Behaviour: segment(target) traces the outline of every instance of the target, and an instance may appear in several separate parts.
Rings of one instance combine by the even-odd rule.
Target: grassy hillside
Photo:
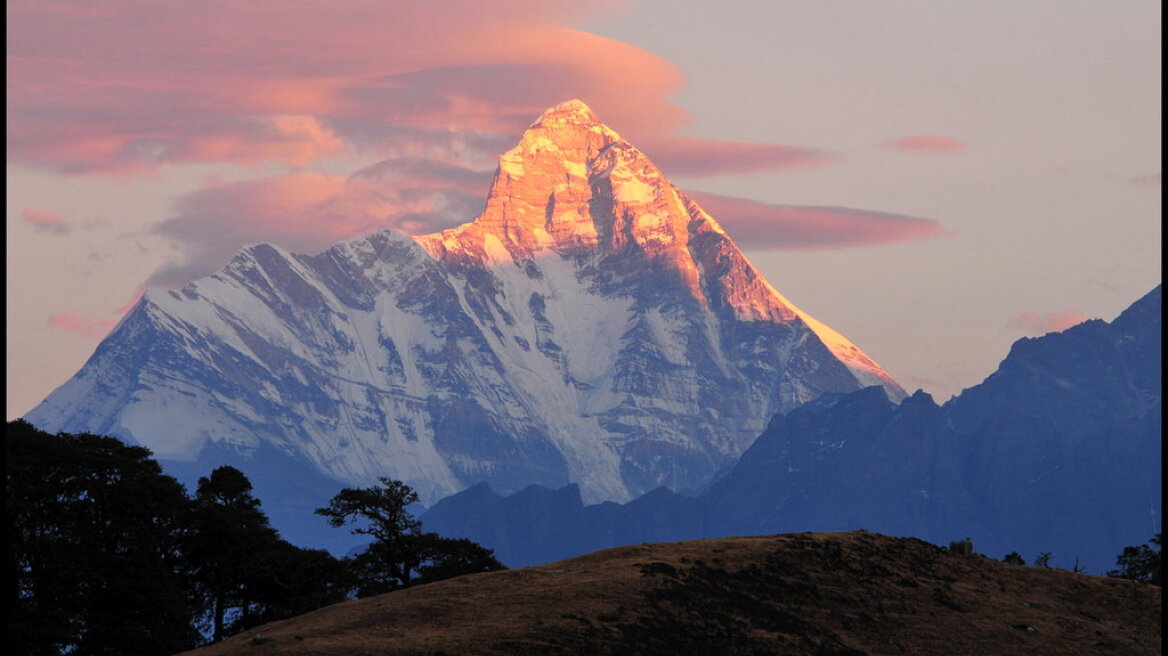
[[[1028,655],[1039,654],[1161,654],[1161,589],[1148,584],[1007,564],[977,555],[967,557],[918,540],[889,537],[861,531],[705,540],[620,547],[543,566],[468,576],[327,607],[299,617],[266,625],[196,652],[197,656],[298,654],[323,656],[477,654],[583,654],[642,655],[769,654],[858,656],[864,654]]]

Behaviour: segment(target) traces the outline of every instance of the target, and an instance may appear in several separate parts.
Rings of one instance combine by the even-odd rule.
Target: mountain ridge
[[[989,554],[1053,552],[1063,562],[1079,559],[1088,572],[1105,572],[1125,546],[1141,543],[1161,530],[1161,297],[1159,285],[1110,322],[1092,321],[1046,337],[1019,339],[994,375],[941,406],[921,390],[894,406],[877,388],[826,395],[776,417],[729,471],[693,498],[658,489],[626,504],[583,505],[568,490],[547,491],[531,488],[515,499],[474,487],[441,501],[420,517],[429,530],[468,537],[494,549],[505,564],[522,565],[546,562],[620,544],[805,530],[835,531],[865,528],[893,535],[909,535],[937,543],[969,535]]]
[[[269,243],[246,247],[220,271],[177,290],[150,290],[99,346],[85,367],[25,417],[44,431],[102,432],[150,447],[160,460],[190,463],[212,445],[246,472],[250,453],[282,454],[334,481],[365,486],[381,475],[404,480],[429,503],[485,479],[504,491],[577,482],[586,501],[626,500],[663,485],[675,490],[698,489],[748,447],[772,415],[821,395],[879,383],[896,400],[904,391],[856,346],[788,302],[759,274],[712,218],[664,178],[655,165],[578,101],[568,101],[539,116],[514,149],[503,154],[482,215],[457,229],[415,238],[384,230],[339,243],[317,255],[297,255]]]

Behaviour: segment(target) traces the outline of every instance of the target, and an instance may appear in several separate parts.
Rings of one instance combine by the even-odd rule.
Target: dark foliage
[[[255,600],[227,628],[227,634],[234,634],[258,625],[299,615],[346,599],[352,584],[352,574],[343,562],[325,551],[300,548],[282,540],[270,546],[261,560],[263,566],[250,576],[249,584]]]
[[[966,537],[964,540],[951,542],[949,544],[949,549],[957,554],[969,556],[974,555],[973,546],[971,538]]]
[[[6,425],[6,514],[10,533],[8,610],[6,621],[6,651],[10,654],[168,654],[195,646],[198,636],[193,626],[196,611],[187,593],[186,569],[181,549],[189,508],[184,489],[176,480],[164,474],[145,448],[127,446],[115,439],[87,434],[50,436],[21,420]]]
[[[469,540],[444,538],[435,533],[421,532],[421,523],[410,514],[408,506],[418,500],[416,492],[403,482],[381,477],[379,485],[368,488],[344,489],[330,500],[329,506],[316,509],[316,513],[326,517],[332,526],[354,525],[352,533],[371,536],[376,539],[361,553],[349,560],[355,580],[353,590],[358,597],[365,597],[420,583],[427,583],[464,574],[505,569],[490,550]]]
[[[174,478],[163,474],[147,449],[127,445],[111,437],[43,433],[21,420],[6,425],[6,516],[10,532],[8,610],[6,620],[6,653],[37,655],[169,654],[195,647],[209,636],[213,641],[260,623],[289,617],[344,599],[352,584],[343,564],[326,552],[301,549],[280,539],[251,493],[252,483],[238,470],[222,466],[200,481],[193,499]]]
[[[465,538],[446,538],[438,537],[427,563],[419,568],[418,583],[427,583],[467,574],[501,570],[507,568],[494,557],[493,551]]]
[[[338,528],[347,524],[356,524],[351,533],[371,536],[380,542],[390,542],[401,536],[419,532],[421,524],[408,512],[408,506],[419,501],[416,492],[403,482],[379,477],[380,485],[368,488],[344,489],[331,499],[328,507],[315,509],[316,514],[325,516],[331,526]]]
[[[187,545],[200,605],[209,611],[211,636],[216,641],[225,637],[225,625],[228,614],[235,610],[246,617],[257,600],[258,579],[264,571],[268,553],[274,550],[279,538],[261,510],[259,501],[251,495],[252,485],[241,472],[231,467],[219,467],[208,477],[200,478],[194,500],[193,524]]]
[[[259,500],[252,495],[252,484],[241,471],[230,467],[218,467],[209,477],[200,478],[193,504],[193,522],[187,542],[187,556],[192,568],[196,594],[212,639],[216,641],[252,626],[301,613],[345,599],[349,575],[341,563],[326,552],[301,549],[281,539],[261,509]]]
[[[1016,565],[1023,566],[1026,564],[1024,558],[1018,552],[1014,551],[1007,554],[1002,558],[1003,562]]]
[[[1125,547],[1123,551],[1117,558],[1118,569],[1107,572],[1108,577],[1129,579],[1151,583],[1155,585],[1162,585],[1161,554],[1161,534],[1158,533],[1150,539],[1148,544]]]

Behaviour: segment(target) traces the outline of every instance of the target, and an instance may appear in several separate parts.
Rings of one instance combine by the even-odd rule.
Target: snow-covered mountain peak
[[[644,154],[606,125],[582,101],[569,100],[545,111],[525,132],[515,147],[501,155],[484,211],[474,222],[439,234],[420,237],[419,241],[435,258],[451,252],[481,256],[489,250],[497,259],[525,260],[543,252],[604,255],[634,247],[655,255],[673,249],[681,267],[693,266],[684,255],[692,219],[682,195]]]
[[[151,291],[106,340],[83,370],[29,414],[29,421],[48,430],[107,432],[150,447],[162,457],[187,460],[212,448],[245,455],[272,448],[339,482],[365,484],[385,474],[408,482],[429,502],[482,480],[506,492],[534,483],[556,486],[575,481],[589,502],[626,499],[663,485],[678,490],[699,488],[750,444],[776,412],[784,412],[824,394],[880,384],[894,400],[904,396],[900,387],[854,345],[786,300],[760,274],[711,216],[667,180],[656,165],[579,101],[568,101],[545,112],[501,158],[483,211],[475,220],[445,232],[415,237],[385,230],[342,242],[317,255],[292,254],[268,243],[248,247],[220,271],[178,290]]]
[[[596,113],[583,101],[576,99],[570,99],[548,109],[533,122],[532,127],[560,123],[570,123],[586,125],[602,125]]]
[[[536,272],[550,256],[577,261],[577,274],[604,269],[610,280],[616,268],[627,268],[626,280],[639,274],[632,266],[664,269],[698,306],[707,309],[725,307],[739,320],[785,324],[801,321],[865,385],[885,385],[894,401],[903,398],[903,392],[890,376],[849,340],[803,311],[779,294],[746,258],[715,219],[666,179],[658,167],[643,153],[600,120],[593,110],[580,100],[569,100],[547,110],[526,130],[516,146],[501,156],[484,211],[475,221],[441,233],[417,237],[419,244],[437,260],[477,261],[501,273],[520,267]]]

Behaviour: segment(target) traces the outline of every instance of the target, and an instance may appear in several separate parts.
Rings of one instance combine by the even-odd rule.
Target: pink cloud
[[[136,306],[146,291],[146,287],[140,287],[135,293],[133,297],[125,304],[115,309],[113,313],[118,316],[124,315]]]
[[[1158,187],[1162,185],[1162,173],[1149,174],[1151,175],[1133,176],[1126,178],[1128,182],[1137,186]]]
[[[890,213],[842,207],[778,205],[702,192],[686,192],[722,225],[738,245],[747,249],[821,249],[883,245],[939,237],[945,233],[935,220]]]
[[[147,285],[177,286],[221,268],[245,244],[269,241],[300,254],[318,252],[339,241],[389,227],[411,234],[423,234],[448,228],[474,219],[482,210],[492,172],[470,169],[457,164],[416,158],[384,160],[348,177],[303,173],[224,184],[214,183],[181,198],[176,204],[176,215],[158,225],[153,232],[175,239],[185,249],[186,259],[156,272]]]
[[[883,143],[884,147],[895,150],[909,152],[954,152],[963,150],[968,147],[968,143],[952,138],[933,135],[913,135],[891,139]]]
[[[176,214],[154,228],[153,232],[173,239],[184,248],[185,258],[156,272],[146,285],[177,286],[220,269],[245,244],[269,241],[295,252],[314,254],[340,241],[387,227],[411,234],[429,234],[473,220],[482,211],[493,172],[422,158],[399,158],[382,161],[347,177],[303,173],[229,183],[209,182],[204,188],[182,197],[176,204]],[[699,192],[689,194],[726,227],[736,242],[748,248],[775,249],[803,249],[869,246],[935,237],[944,233],[935,221],[902,215],[846,208],[783,206]]]
[[[660,57],[631,45],[569,27],[572,23],[593,17],[609,3],[560,0],[502,0],[485,5],[477,0],[422,3],[405,0],[302,0],[292,12],[279,0],[166,3],[132,0],[89,8],[54,0],[14,0],[8,3],[8,150],[11,161],[69,174],[149,175],[165,164],[224,162],[253,166],[277,163],[298,169],[315,160],[353,150],[375,151],[381,157],[430,156],[478,164],[504,150],[541,111],[566,99],[579,97],[676,175],[714,175],[817,165],[830,161],[830,154],[796,146],[709,141],[671,136],[688,118],[685,112],[667,100],[684,86],[679,69]]]
[[[117,322],[112,320],[75,313],[66,313],[51,315],[47,323],[51,328],[77,334],[90,339],[97,340],[105,337]]]
[[[58,214],[29,207],[24,207],[21,212],[21,219],[34,226],[38,231],[61,235],[70,234],[71,228],[62,216]]]
[[[11,160],[66,173],[148,173],[162,164],[223,161],[253,165],[274,162],[296,167],[351,147],[382,146],[359,141],[365,135],[387,137],[406,129],[415,137],[462,131],[516,134],[543,109],[571,97],[587,98],[604,116],[632,131],[657,132],[679,126],[686,114],[664,99],[681,88],[681,74],[667,61],[631,45],[566,27],[595,13],[597,3],[538,0],[502,0],[487,7],[475,0],[423,3],[401,0],[304,0],[292,12],[280,1],[171,3],[131,0],[90,10],[51,0],[14,0],[8,4],[8,141]]]
[[[836,160],[838,156],[825,151],[803,147],[757,143],[724,141],[668,136],[663,135],[635,143],[668,175],[685,176],[707,176],[749,173],[826,165]]]
[[[1074,312],[1052,313],[1038,313],[1028,312],[1016,316],[1009,320],[1007,326],[1011,329],[1021,331],[1029,335],[1042,335],[1052,332],[1061,332],[1088,319],[1084,315]]]

